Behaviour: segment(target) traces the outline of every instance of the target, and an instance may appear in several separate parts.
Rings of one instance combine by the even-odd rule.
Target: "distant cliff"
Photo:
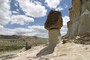
[[[72,6],[69,10],[69,14],[70,20],[67,24],[68,29],[67,34],[63,37],[66,38],[71,38],[69,39],[74,38],[79,35],[79,36],[82,35],[86,34],[86,33],[90,32],[90,0],[72,0]]]

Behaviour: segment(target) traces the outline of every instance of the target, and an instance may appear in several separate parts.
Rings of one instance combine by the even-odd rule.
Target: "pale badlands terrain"
[[[37,53],[41,50],[47,46],[43,45],[42,45],[34,47],[26,51],[25,51],[22,49],[21,51],[10,53],[9,54],[5,56],[5,55],[0,57],[0,60],[90,60],[90,45],[85,45],[72,43],[70,42],[71,43],[67,42],[69,43],[63,44],[59,43],[55,48],[54,52],[51,54],[46,55],[39,57],[36,56]]]

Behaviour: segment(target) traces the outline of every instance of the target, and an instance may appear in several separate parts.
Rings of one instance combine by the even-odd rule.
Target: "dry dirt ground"
[[[45,45],[37,46],[32,48],[32,49],[25,51],[20,51],[16,53],[10,54],[5,56],[1,56],[0,59],[1,60],[90,60],[90,45],[84,45],[80,44],[70,43],[63,44],[59,43],[55,48],[54,52],[51,54],[45,55],[40,57],[36,57],[36,54],[45,47]]]

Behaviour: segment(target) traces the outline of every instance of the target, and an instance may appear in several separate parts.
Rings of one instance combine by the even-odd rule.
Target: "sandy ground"
[[[64,44],[59,43],[55,48],[54,52],[51,54],[46,55],[39,57],[36,56],[37,53],[45,47],[44,45],[33,47],[32,49],[25,51],[20,51],[16,53],[14,53],[10,55],[9,54],[6,58],[5,56],[1,57],[0,56],[0,60],[90,60],[90,45],[84,45],[72,43],[68,43]]]

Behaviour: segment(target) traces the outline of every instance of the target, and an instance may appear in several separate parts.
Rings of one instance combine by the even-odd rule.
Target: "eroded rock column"
[[[51,29],[53,30],[49,30],[48,35],[49,33],[49,46],[53,46],[57,44],[59,42],[58,39],[59,41],[58,37],[60,32],[59,33],[59,29]]]
[[[45,25],[45,29],[49,30],[48,31],[49,37],[49,46],[55,46],[58,42],[59,38],[58,40],[58,36],[62,35],[60,34],[60,30],[63,25],[62,17],[61,12],[57,11],[51,10],[47,18]]]
[[[80,22],[78,30],[78,35],[83,35],[88,32],[90,32],[90,0],[81,0],[82,6],[80,19]]]
[[[51,10],[48,15],[45,25],[45,29],[49,30],[48,31],[49,37],[49,45],[40,51],[40,52],[36,55],[40,57],[40,56],[49,54],[53,53],[55,47],[58,42],[59,41],[58,36],[60,36],[60,30],[63,25],[62,17],[61,16],[61,12],[57,11]]]

